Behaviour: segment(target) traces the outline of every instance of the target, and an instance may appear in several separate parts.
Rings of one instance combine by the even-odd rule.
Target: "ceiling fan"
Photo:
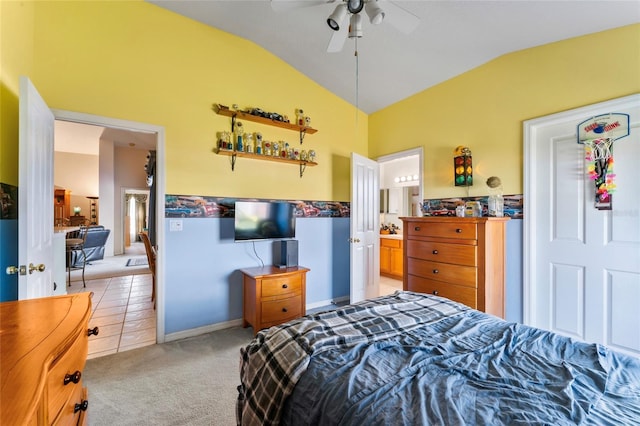
[[[420,21],[417,16],[390,1],[380,0],[308,0],[304,1],[286,0],[271,0],[271,5],[274,10],[280,11],[325,4],[338,3],[332,13],[328,16],[326,21],[328,26],[333,32],[326,50],[331,53],[341,51],[346,38],[359,38],[363,36],[362,23],[363,19],[361,13],[363,9],[371,24],[377,25],[385,21],[403,33],[409,34],[418,26]]]

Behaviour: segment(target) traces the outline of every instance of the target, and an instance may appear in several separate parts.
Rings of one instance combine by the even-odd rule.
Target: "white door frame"
[[[536,289],[535,285],[538,279],[536,268],[537,233],[536,224],[537,220],[535,216],[537,195],[539,190],[537,186],[537,171],[535,165],[539,160],[536,156],[537,133],[543,128],[572,121],[578,123],[590,116],[595,116],[605,111],[613,111],[627,107],[631,104],[640,102],[640,94],[636,94],[579,108],[525,121],[523,126],[524,140],[523,174],[524,178],[523,195],[524,202],[523,211],[523,322],[530,325],[538,322],[535,316],[537,310]],[[577,131],[573,136],[577,144]]]
[[[157,195],[156,212],[157,244],[159,248],[156,261],[156,325],[156,343],[164,343],[165,336],[164,271],[164,257],[165,249],[164,221],[165,171],[165,129],[161,126],[82,113],[52,109],[55,119],[60,120],[99,126],[138,132],[157,133],[156,161],[159,166],[155,178]]]
[[[424,167],[424,148],[422,146],[386,155],[378,157],[377,160],[378,163],[382,163],[394,160],[403,159],[407,157],[414,156],[418,155],[418,175],[419,197],[421,204],[424,199],[423,179]]]

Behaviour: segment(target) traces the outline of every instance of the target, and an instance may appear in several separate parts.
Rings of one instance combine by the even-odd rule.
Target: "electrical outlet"
[[[169,227],[171,232],[180,231],[184,230],[183,229],[183,221],[179,219],[171,219],[169,222]]]

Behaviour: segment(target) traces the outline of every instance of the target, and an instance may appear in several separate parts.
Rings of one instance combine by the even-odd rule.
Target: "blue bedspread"
[[[601,345],[581,343],[556,334],[504,321],[477,311],[461,307],[445,317],[437,315],[424,323],[398,333],[389,333],[382,339],[369,337],[361,340],[320,339],[328,343],[307,346],[303,371],[297,375],[290,396],[285,396],[279,423],[285,425],[334,425],[517,425],[521,424],[576,425],[640,425],[640,359],[609,351]],[[399,307],[398,300],[439,297],[399,293],[383,300]],[[341,319],[349,320],[349,313],[339,314]],[[322,324],[322,314],[314,318]]]

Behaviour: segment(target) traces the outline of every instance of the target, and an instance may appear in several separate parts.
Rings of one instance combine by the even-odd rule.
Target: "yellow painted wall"
[[[16,185],[18,184],[18,146],[16,142],[18,138],[18,78],[21,73],[31,74],[33,70],[33,58],[34,4],[30,2],[12,2],[0,1],[0,182]]]
[[[501,176],[506,194],[522,194],[523,150],[522,126],[525,120],[640,92],[640,28],[639,24],[554,43],[505,55],[459,76],[444,82],[369,116],[369,153],[371,158],[420,146],[424,146],[425,198],[434,198],[467,196],[467,189],[453,186],[453,149],[459,145],[469,146],[472,151],[475,168],[474,183],[469,195],[486,195],[488,190],[485,184],[486,178],[493,175]]]
[[[29,75],[50,108],[73,111],[163,126],[166,131],[166,193],[293,199],[349,200],[349,156],[352,151],[368,155],[367,115],[360,112],[359,128],[355,129],[355,108],[318,85],[285,63],[253,43],[201,24],[145,2],[137,1],[119,2],[2,2],[2,36],[4,49],[7,39],[22,39],[33,47],[25,50],[25,61],[12,52],[1,57],[9,72],[3,74],[3,86],[7,86],[10,97],[17,100],[17,77],[22,74]],[[230,129],[230,119],[215,114],[211,109],[212,103],[237,104],[242,108],[257,107],[294,117],[295,108],[305,109],[318,133],[306,137],[302,149],[316,149],[318,166],[308,169],[301,180],[298,166],[238,158],[235,172],[231,172],[229,157],[213,154],[216,132]],[[2,110],[3,132],[3,181],[17,180],[13,171],[4,176],[5,143],[9,145],[7,163],[17,159],[17,101]],[[261,131],[265,139],[282,139],[299,145],[298,133],[246,122],[245,127],[251,131]],[[17,18],[8,29],[4,27],[6,11]],[[28,4],[29,13],[21,13],[24,3]]]

